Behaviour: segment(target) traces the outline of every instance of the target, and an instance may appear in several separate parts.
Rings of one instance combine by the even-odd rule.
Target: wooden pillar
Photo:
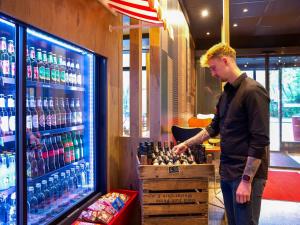
[[[150,111],[149,109],[150,115],[150,138],[153,140],[159,140],[161,136],[161,90],[160,75],[161,55],[160,48],[161,44],[160,33],[160,28],[149,28],[150,62],[150,96],[149,103]]]
[[[223,14],[222,29],[221,33],[222,35],[222,42],[230,44],[230,30],[229,11],[229,1],[231,0],[223,0]]]

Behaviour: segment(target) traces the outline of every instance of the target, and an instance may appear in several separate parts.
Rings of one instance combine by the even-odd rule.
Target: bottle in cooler
[[[74,148],[75,161],[79,161],[81,158],[80,152],[81,153],[79,146],[78,141],[79,140],[77,140],[75,132],[72,132],[72,137]]]
[[[82,163],[80,165],[80,173],[81,177],[82,187],[85,188],[87,184],[86,176],[85,165],[86,164]]]
[[[48,65],[47,52],[45,51],[42,52],[43,56],[43,60],[45,71],[44,70],[45,81],[46,83],[50,83],[51,77],[49,63]]]
[[[56,193],[53,194],[56,196],[56,199],[60,198],[62,195],[62,190],[58,175],[59,174],[54,174],[54,184],[53,184],[56,188]]]
[[[45,82],[45,65],[43,61],[42,49],[41,51],[40,47],[38,50],[37,48],[37,59],[38,73],[39,79],[41,82]]]
[[[41,214],[44,212],[45,208],[45,196],[43,192],[42,191],[41,187],[41,183],[36,183],[35,188],[35,196],[37,197],[38,205],[38,213]]]
[[[44,97],[43,104],[43,108],[45,116],[45,130],[50,130],[51,128],[51,120],[52,122],[51,114],[49,108],[48,101],[47,97]]]
[[[4,94],[0,94],[0,110],[1,128],[2,134],[3,136],[8,135],[9,131],[9,117],[8,113],[6,109],[6,100]]]
[[[39,119],[39,131],[41,131],[45,130],[46,123],[45,122],[45,116],[42,104],[42,99],[41,97],[37,97],[36,101],[37,103],[38,121]]]
[[[26,75],[26,79],[30,81],[32,80],[33,76],[33,72],[31,64],[30,54],[29,53],[28,47],[27,45],[26,52],[26,71],[27,69]]]
[[[70,103],[71,119],[71,125],[73,126],[77,125],[77,118],[75,106],[75,102],[74,98],[72,98],[70,99]]]
[[[66,69],[66,85],[67,85],[71,86],[72,84],[72,73],[70,64],[71,64],[70,58],[67,58]]]
[[[8,106],[8,114],[9,120],[8,118],[9,122],[8,120],[9,128],[9,134],[11,135],[15,134],[15,100],[12,95],[8,95],[8,100],[7,98]]]
[[[55,163],[56,169],[60,168],[61,166],[59,162],[59,153],[60,155],[59,150],[59,148],[57,143],[57,139],[56,136],[53,135],[53,136],[49,138],[52,140],[52,144],[54,149],[55,159]]]
[[[51,83],[55,83],[56,81],[56,72],[53,61],[53,56],[52,52],[48,52],[48,61],[50,72],[50,81]]]
[[[64,98],[60,98],[59,104],[59,108],[61,120],[61,128],[67,127],[66,126],[66,113],[64,103]]]
[[[9,223],[7,224],[12,225],[16,224],[17,219],[16,208],[16,192],[13,192],[10,197],[9,215]]]
[[[62,195],[64,195],[64,197],[68,197],[65,195],[67,195],[69,191],[69,186],[67,178],[66,180],[66,176],[65,172],[61,172],[60,176],[60,180],[62,192]]]
[[[55,75],[55,83],[59,84],[60,83],[60,79],[59,68],[57,63],[57,59],[56,54],[53,54],[53,68]]]
[[[66,133],[65,133],[63,134],[62,135],[62,141],[64,149],[64,160],[65,164],[69,164],[71,163],[70,148],[68,139]]]
[[[29,51],[31,64],[32,72],[32,80],[35,81],[39,81],[38,68],[37,62],[36,59],[35,49],[34,47],[30,47]]]
[[[9,77],[10,71],[10,66],[9,55],[7,51],[7,46],[6,39],[5,37],[1,37],[0,40],[0,59],[1,71],[1,75],[5,77]]]
[[[83,121],[82,118],[82,113],[80,105],[80,101],[79,98],[76,98],[76,108],[75,106],[76,110],[75,108],[76,112],[76,118],[77,116],[76,120],[78,125],[81,125]]]
[[[47,208],[50,204],[51,202],[51,199],[50,190],[48,189],[47,180],[42,180],[42,188],[41,186],[42,190],[43,195],[44,193],[45,199],[45,204]]]
[[[33,186],[29,186],[28,189],[28,200],[30,208],[29,211],[32,215],[33,214],[38,213],[38,200],[34,193],[34,188]]]
[[[69,102],[68,98],[65,98],[65,103],[64,107],[65,105],[66,119],[66,127],[70,127],[72,124],[72,113],[69,106]]]
[[[66,133],[67,135],[67,139],[69,143],[70,158],[71,162],[71,163],[75,162],[75,153],[73,141],[71,135],[71,133]]]
[[[77,178],[78,188],[81,189],[82,187],[82,179],[80,170],[80,166],[78,165],[75,166],[75,171]]]
[[[61,135],[58,135],[56,138],[57,145],[59,150],[59,163],[60,167],[63,167],[65,165],[64,152],[64,146],[62,142]]]
[[[81,87],[82,85],[82,78],[80,66],[78,59],[76,62],[75,68],[76,66],[76,80],[77,86]]]
[[[52,171],[56,170],[55,159],[55,153],[54,148],[52,144],[51,136],[47,137],[45,137],[45,141],[48,152],[48,156],[49,168],[49,172]]]
[[[65,68],[63,58],[61,55],[58,57],[58,63],[59,73],[60,83],[64,85],[65,83]]]
[[[32,117],[32,130],[33,132],[37,132],[39,129],[39,122],[38,113],[36,109],[36,104],[35,99],[32,95],[30,98],[30,109]]]
[[[73,186],[73,190],[77,189],[78,187],[78,182],[76,173],[75,168],[71,168],[71,177]]]
[[[56,188],[54,186],[54,181],[53,177],[49,177],[48,180],[48,187],[50,198],[50,203],[55,198],[55,194],[53,193],[56,193]]]
[[[62,115],[59,108],[59,99],[56,97],[54,100],[54,110],[56,114],[56,128],[61,128],[62,122]]]
[[[49,109],[51,117],[51,129],[55,129],[56,127],[56,121],[57,123],[56,116],[56,111],[54,109],[54,102],[52,97],[49,97]]]
[[[8,43],[8,50],[10,66],[10,77],[15,78],[16,74],[16,60],[15,51],[14,42],[13,40],[9,40]]]
[[[35,151],[36,161],[37,159],[38,176],[40,176],[44,175],[44,174],[49,172],[49,168],[48,153],[45,142],[45,139],[43,139],[41,145],[42,149],[38,147],[36,147],[35,143],[33,143],[33,147]]]

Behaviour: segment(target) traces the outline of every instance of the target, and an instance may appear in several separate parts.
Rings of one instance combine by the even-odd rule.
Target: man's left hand
[[[236,192],[236,199],[237,203],[238,203],[242,204],[247,202],[250,201],[251,195],[251,182],[244,181],[242,180],[239,185]]]

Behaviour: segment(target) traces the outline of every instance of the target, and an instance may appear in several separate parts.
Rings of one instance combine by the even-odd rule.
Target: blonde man
[[[228,45],[224,43],[219,43],[210,48],[201,58],[201,66],[209,68],[213,77],[218,79],[223,82],[227,82],[217,105],[215,115],[210,125],[193,137],[180,144],[175,146],[173,150],[180,154],[195,144],[201,143],[209,138],[220,134],[221,140],[220,174],[221,178],[221,187],[224,199],[225,208],[228,219],[229,225],[257,225],[259,222],[261,199],[267,176],[267,169],[268,165],[267,154],[267,148],[269,144],[269,98],[266,90],[257,82],[241,72],[236,63],[236,51]]]

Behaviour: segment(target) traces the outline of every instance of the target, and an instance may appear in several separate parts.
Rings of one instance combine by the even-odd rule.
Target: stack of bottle
[[[28,51],[28,45],[27,48],[27,74],[26,76],[27,80],[45,83],[61,84],[61,85],[81,87],[83,84],[82,80],[81,67],[78,60],[75,61],[73,58],[66,58],[61,55],[57,56],[57,54],[51,52],[43,51],[39,47],[35,52],[35,47],[30,47]]]
[[[42,97],[40,96],[34,98],[34,96],[30,96],[30,98],[26,98],[26,127],[27,131],[34,131],[32,132],[61,128],[73,126],[77,125],[81,125],[83,121],[81,107],[79,98],[70,98],[70,104],[69,102],[69,98],[48,97],[44,97],[42,103]]]
[[[15,52],[14,41],[9,39],[7,43],[6,37],[1,37],[0,40],[0,76],[4,77],[8,77],[15,78],[16,74],[16,59]]]
[[[14,95],[9,95],[5,96],[4,94],[0,94],[0,122],[1,120],[0,127],[0,137],[9,135],[13,135],[15,132],[15,100],[13,96]]]
[[[177,154],[172,150],[174,146],[173,142],[170,142],[170,146],[167,141],[162,145],[159,140],[156,145],[152,142],[139,143],[139,146],[137,150],[138,156],[141,161],[143,158],[147,157],[147,163],[145,164],[152,165],[179,165],[200,164],[206,162],[205,151],[204,147],[201,145],[197,145],[192,148],[189,148],[185,153]]]
[[[31,178],[38,177],[61,168],[67,165],[72,163],[77,162],[84,158],[83,139],[81,132],[67,132],[62,134],[56,135],[51,135],[42,137],[40,145],[35,142],[30,144],[28,139],[27,148],[27,176]]]
[[[32,214],[45,214],[45,212],[51,210],[51,205],[54,207],[64,207],[76,200],[76,196],[86,192],[90,191],[89,187],[90,181],[90,166],[88,162],[84,163],[81,163],[60,173],[55,173],[46,179],[41,180],[40,182],[32,183],[28,186],[28,211]],[[50,204],[56,201],[57,205]]]

